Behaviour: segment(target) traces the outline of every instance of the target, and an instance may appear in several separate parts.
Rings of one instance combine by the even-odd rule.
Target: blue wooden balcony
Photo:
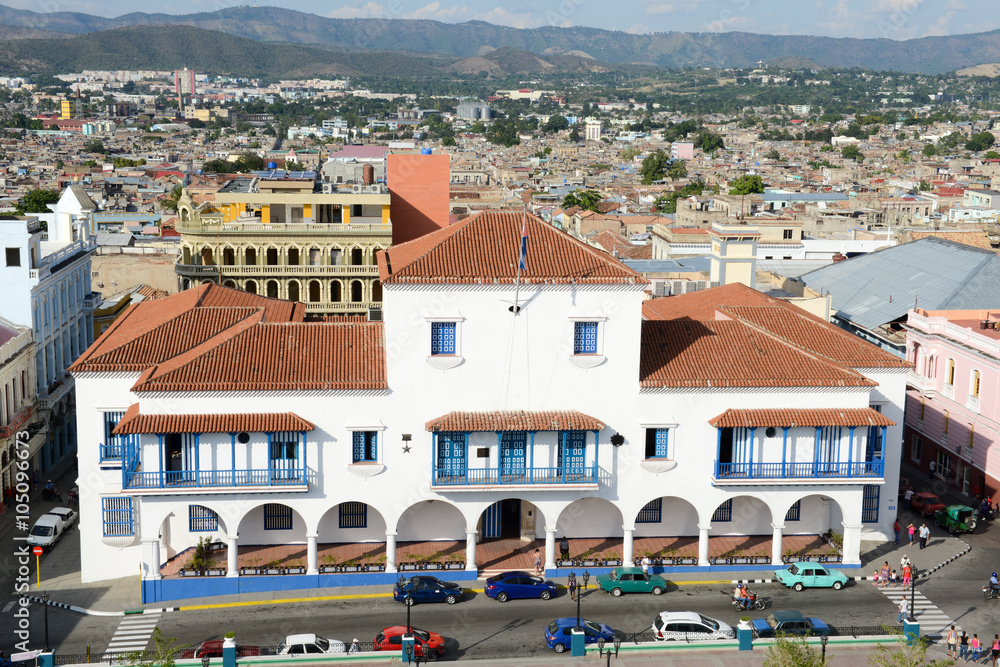
[[[433,471],[432,487],[495,486],[573,485],[584,484],[596,485],[598,481],[598,468],[596,463],[585,467],[530,467],[509,469],[499,468],[477,468],[455,469],[435,467]]]
[[[803,481],[816,480],[823,481],[862,480],[879,479],[883,477],[883,459],[875,459],[871,461],[851,462],[775,462],[731,463],[715,462],[715,483],[768,482],[779,483],[783,480],[792,481]]]
[[[207,470],[189,471],[160,471],[146,472],[126,470],[123,474],[123,488],[130,490],[151,490],[158,489],[171,490],[183,488],[188,489],[261,487],[276,487],[276,490],[285,490],[291,486],[304,487],[307,483],[307,474],[304,468],[292,469]]]

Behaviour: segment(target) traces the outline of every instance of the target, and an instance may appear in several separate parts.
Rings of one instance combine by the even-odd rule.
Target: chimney
[[[369,164],[364,164],[362,168],[362,180],[364,185],[370,185],[374,184],[374,169],[373,165]]]

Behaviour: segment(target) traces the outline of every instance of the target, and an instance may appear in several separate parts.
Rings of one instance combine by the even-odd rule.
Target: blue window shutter
[[[657,458],[668,458],[669,429],[663,428],[656,429],[655,454]]]
[[[574,326],[574,354],[597,354],[597,336],[598,322],[576,322]]]
[[[364,432],[360,431],[353,431],[353,461],[356,462],[363,461],[365,452],[364,441]]]
[[[456,322],[433,322],[431,326],[431,355],[452,355],[456,353]]]

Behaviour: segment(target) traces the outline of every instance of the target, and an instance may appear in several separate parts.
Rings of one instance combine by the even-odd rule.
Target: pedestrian
[[[911,506],[911,499],[914,494],[914,490],[911,488],[907,488],[905,494],[904,493],[905,508],[909,509]]]
[[[968,662],[969,650],[969,637],[964,629],[959,640],[959,657],[967,662]]]
[[[894,522],[894,527],[893,525],[894,533],[894,538],[895,536],[894,542],[897,546],[899,544],[900,524],[899,524],[898,517]]]
[[[991,649],[992,667],[996,667],[997,665],[998,656],[1000,656],[1000,635],[996,634],[992,644]]]
[[[912,570],[910,565],[908,563],[903,569],[902,581],[904,588],[908,588],[910,586],[912,579]]]
[[[981,641],[978,638],[978,634],[974,634],[970,644],[971,644],[971,658],[973,662],[978,662],[981,655],[982,649]]]
[[[350,647],[349,653],[356,653],[360,652],[359,642],[357,638],[354,638]]]
[[[906,554],[904,554],[901,559],[900,563],[900,567],[901,569],[911,564]]]
[[[890,587],[897,587],[899,582],[896,570],[892,570],[890,577]]]
[[[562,560],[569,560],[569,542],[567,538],[563,536],[560,541],[560,554]]]
[[[577,584],[576,577],[575,573],[571,572],[568,576],[568,581],[567,585],[569,592],[571,600],[576,600],[577,590]]]
[[[948,657],[954,659],[957,653],[958,635],[954,625],[952,625],[949,630],[946,637],[947,647],[947,653]]]
[[[902,623],[907,616],[909,604],[906,598],[902,598],[898,607],[898,613],[897,624]]]
[[[909,538],[909,543],[911,546],[914,540],[914,537],[916,530],[915,526],[911,522],[908,526],[907,530]]]
[[[539,548],[534,549],[533,559],[535,572],[535,576],[541,576],[542,570],[542,559]]]
[[[934,460],[931,460],[929,464],[929,475],[932,480],[935,477],[936,463]]]
[[[641,565],[643,574],[648,575],[648,571],[651,564],[651,561],[648,555],[645,555],[641,561]]]
[[[878,569],[876,569],[873,574],[872,578],[873,584],[875,587],[879,587],[880,573]]]
[[[891,570],[887,561],[885,561],[880,571],[879,575],[880,587],[884,588],[888,585],[890,577]]]
[[[930,535],[930,531],[926,524],[927,523],[922,523],[919,532],[919,537],[920,549],[924,549],[927,545],[927,541]]]

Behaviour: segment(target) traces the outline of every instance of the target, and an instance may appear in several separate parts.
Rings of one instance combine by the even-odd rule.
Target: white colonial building
[[[82,533],[102,537],[81,541],[84,582],[121,576],[142,564],[148,580],[159,579],[161,565],[209,531],[228,544],[228,578],[238,578],[237,555],[240,545],[305,544],[307,575],[318,574],[318,544],[384,542],[388,573],[397,570],[396,541],[465,540],[465,570],[477,571],[477,542],[506,536],[544,540],[546,568],[555,568],[558,537],[620,540],[624,561],[634,560],[633,539],[646,536],[695,536],[699,545],[699,564],[708,566],[709,539],[719,535],[767,535],[772,562],[781,563],[783,534],[843,533],[844,563],[858,565],[861,535],[889,536],[895,509],[906,363],[796,308],[738,284],[644,303],[646,280],[611,257],[530,216],[526,270],[518,272],[522,214],[485,212],[379,255],[385,321],[303,322],[304,306],[210,285],[131,307],[71,368],[78,386]]]

